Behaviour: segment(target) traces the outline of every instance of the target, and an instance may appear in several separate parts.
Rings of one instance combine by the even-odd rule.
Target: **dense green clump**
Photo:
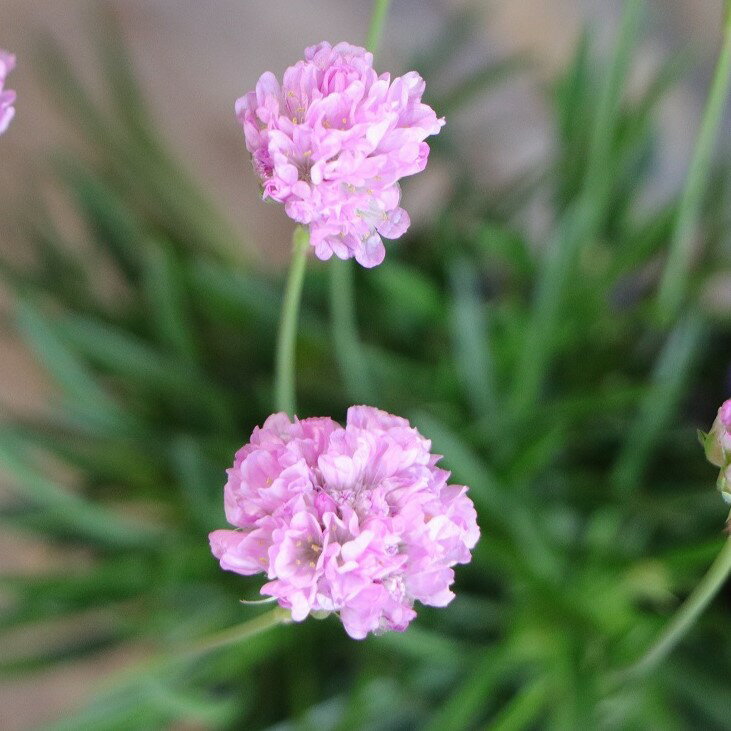
[[[655,126],[659,105],[681,70],[671,61],[643,93],[624,93],[639,27],[631,8],[610,59],[598,59],[588,34],[551,94],[557,140],[550,164],[500,190],[487,190],[470,178],[465,151],[447,126],[434,146],[458,181],[432,223],[393,247],[383,267],[355,273],[359,334],[339,332],[332,348],[327,267],[315,265],[307,275],[298,346],[298,397],[301,416],[328,414],[342,421],[347,404],[364,401],[408,417],[433,443],[457,481],[470,485],[483,535],[470,565],[459,569],[457,598],[447,611],[422,610],[409,632],[352,642],[333,620],[286,627],[198,658],[145,664],[109,680],[90,706],[60,728],[139,729],[187,721],[209,728],[465,729],[490,722],[492,728],[728,728],[728,598],[720,598],[670,660],[647,681],[619,688],[611,679],[646,647],[719,549],[724,514],[694,435],[724,398],[730,352],[727,322],[704,313],[699,304],[704,282],[725,265],[723,246],[729,200],[727,164],[706,171],[695,265],[683,283],[687,294],[679,316],[658,313],[657,291],[681,199],[639,206],[658,153]],[[75,124],[95,146],[87,159],[60,153],[54,170],[89,233],[84,248],[67,244],[51,216],[30,209],[26,228],[35,261],[30,269],[0,264],[17,301],[13,323],[59,387],[53,413],[42,421],[8,416],[0,428],[0,462],[17,490],[18,501],[1,509],[3,531],[31,535],[83,561],[34,576],[0,576],[2,641],[26,630],[76,618],[78,630],[1,654],[0,673],[16,675],[128,643],[169,653],[256,613],[237,600],[256,598],[260,582],[222,573],[209,551],[206,532],[224,525],[221,488],[234,451],[271,411],[274,344],[282,281],[247,264],[229,227],[158,139],[113,28],[106,28],[100,48],[107,93],[103,105],[91,97],[52,42],[44,44],[42,71]],[[455,114],[492,86],[528,69],[513,59],[480,67],[431,103],[440,113]],[[467,41],[469,24],[460,19],[416,66],[438,88],[439,53]],[[545,241],[530,241],[523,214],[538,195],[550,203],[551,225]],[[97,283],[100,267],[115,287],[114,297]],[[74,490],[56,483],[59,464]]]

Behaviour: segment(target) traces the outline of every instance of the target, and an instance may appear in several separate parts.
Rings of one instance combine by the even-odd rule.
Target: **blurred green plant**
[[[57,385],[54,407],[46,419],[7,414],[0,431],[0,461],[19,497],[0,513],[3,531],[30,535],[61,555],[46,572],[0,577],[1,674],[17,676],[126,644],[155,658],[105,680],[90,705],[54,729],[159,729],[182,721],[208,728],[429,729],[728,728],[728,597],[712,606],[673,656],[651,676],[615,689],[611,674],[638,658],[720,549],[723,513],[694,430],[709,423],[728,386],[729,322],[703,313],[698,304],[703,281],[726,266],[730,168],[717,164],[696,221],[701,246],[684,286],[690,305],[666,324],[655,317],[658,285],[681,198],[639,206],[656,161],[658,105],[686,67],[672,59],[639,94],[625,91],[640,23],[639,3],[631,2],[612,57],[598,58],[589,33],[551,94],[556,122],[555,154],[546,169],[494,192],[472,179],[460,143],[446,127],[433,152],[460,174],[432,224],[393,246],[385,266],[353,276],[361,317],[359,352],[380,407],[408,416],[433,442],[457,480],[471,486],[483,534],[471,565],[459,568],[457,597],[446,611],[423,608],[410,630],[353,643],[335,621],[308,621],[193,657],[179,651],[258,612],[237,602],[256,597],[260,581],[222,573],[207,549],[207,530],[225,525],[220,487],[234,451],[271,410],[276,325],[283,282],[249,265],[230,227],[157,135],[110,16],[97,27],[106,106],[88,92],[50,38],[43,45],[41,73],[92,147],[88,155],[61,154],[54,168],[88,233],[87,247],[70,246],[35,196],[24,223],[35,263],[27,269],[3,260],[0,269],[17,302],[13,323]],[[342,415],[364,384],[344,377],[333,357],[328,332],[328,279],[324,268],[312,267],[305,290],[298,341],[299,413]],[[453,114],[523,66],[511,58],[479,67],[430,102]],[[444,49],[470,41],[470,23],[457,15],[442,40],[416,65],[438,89]],[[526,232],[524,211],[536,195],[549,200],[553,224],[545,245],[535,245]],[[347,362],[347,336],[337,356]]]

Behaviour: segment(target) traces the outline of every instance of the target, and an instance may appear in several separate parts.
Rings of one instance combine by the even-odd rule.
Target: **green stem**
[[[368,402],[373,392],[365,358],[358,335],[356,314],[354,304],[355,300],[353,264],[349,261],[341,262],[333,261],[329,264],[331,324],[335,356],[348,394],[352,399]],[[366,49],[375,54],[379,45],[391,0],[375,0],[371,21],[367,36]]]
[[[286,285],[280,321],[276,353],[275,380],[275,408],[293,417],[296,410],[295,385],[295,349],[298,315],[306,263],[306,257],[309,247],[309,230],[301,226],[297,226],[293,235],[293,253]]]
[[[273,627],[291,622],[291,612],[279,606],[277,606],[271,610],[254,618],[204,638],[190,647],[182,650],[178,655],[186,657],[205,653],[212,650],[246,640]]]
[[[681,198],[671,241],[670,250],[660,286],[657,304],[659,317],[663,324],[669,323],[679,311],[685,295],[693,250],[693,242],[703,200],[708,184],[708,174],[714,142],[721,122],[731,79],[731,14],[726,6],[723,43],[691,163],[687,181]]]
[[[390,0],[375,0],[373,12],[367,37],[366,48],[375,55],[378,49],[383,29],[390,5]]]
[[[731,571],[731,536],[725,544],[706,574],[664,629],[657,640],[646,652],[642,658],[621,675],[622,680],[633,679],[646,675],[662,662],[684,636],[723,585]]]
[[[242,623],[210,635],[186,646],[174,648],[154,656],[114,674],[109,680],[109,689],[150,682],[156,678],[164,677],[170,673],[171,669],[179,664],[188,662],[208,652],[250,639],[274,627],[291,622],[291,613],[285,609],[277,606],[271,610]]]

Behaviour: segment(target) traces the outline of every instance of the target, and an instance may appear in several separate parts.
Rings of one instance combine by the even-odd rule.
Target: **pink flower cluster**
[[[15,114],[14,104],[16,97],[16,93],[11,90],[4,90],[4,85],[7,75],[15,68],[15,56],[1,49],[0,50],[0,134],[4,133],[8,127]]]
[[[438,133],[444,122],[421,100],[425,86],[423,79],[414,71],[392,80],[387,72],[378,76],[372,67],[373,55],[362,48],[343,43],[333,46],[325,42],[305,50],[305,58],[286,70],[281,85],[271,72],[263,73],[254,90],[236,101],[236,114],[244,129],[246,144],[263,185],[263,196],[284,204],[287,214],[300,224],[309,225],[312,244],[319,259],[328,259],[334,254],[342,259],[354,257],[362,266],[371,267],[380,264],[386,253],[380,236],[392,239],[400,237],[410,225],[408,214],[399,205],[400,194],[399,179],[424,170],[429,152],[425,137]]]
[[[250,442],[238,451],[224,491],[226,518],[238,530],[217,530],[210,534],[211,546],[223,569],[246,575],[266,572],[269,580],[260,592],[275,598],[299,622],[312,613],[318,616],[337,612],[349,636],[360,640],[372,631],[404,630],[415,615],[414,602],[443,607],[452,600],[453,565],[468,562],[479,535],[475,509],[463,486],[447,485],[449,473],[435,466],[441,457],[430,454],[431,443],[404,419],[368,406],[350,407],[345,428],[328,417],[290,421],[284,413],[275,414],[253,432]]]

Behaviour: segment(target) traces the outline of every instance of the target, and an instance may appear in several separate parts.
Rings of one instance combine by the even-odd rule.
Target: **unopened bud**
[[[699,438],[704,448],[707,460],[712,464],[720,468],[717,486],[726,502],[731,503],[731,398],[722,404],[715,419],[710,431],[706,434],[699,431]]]

